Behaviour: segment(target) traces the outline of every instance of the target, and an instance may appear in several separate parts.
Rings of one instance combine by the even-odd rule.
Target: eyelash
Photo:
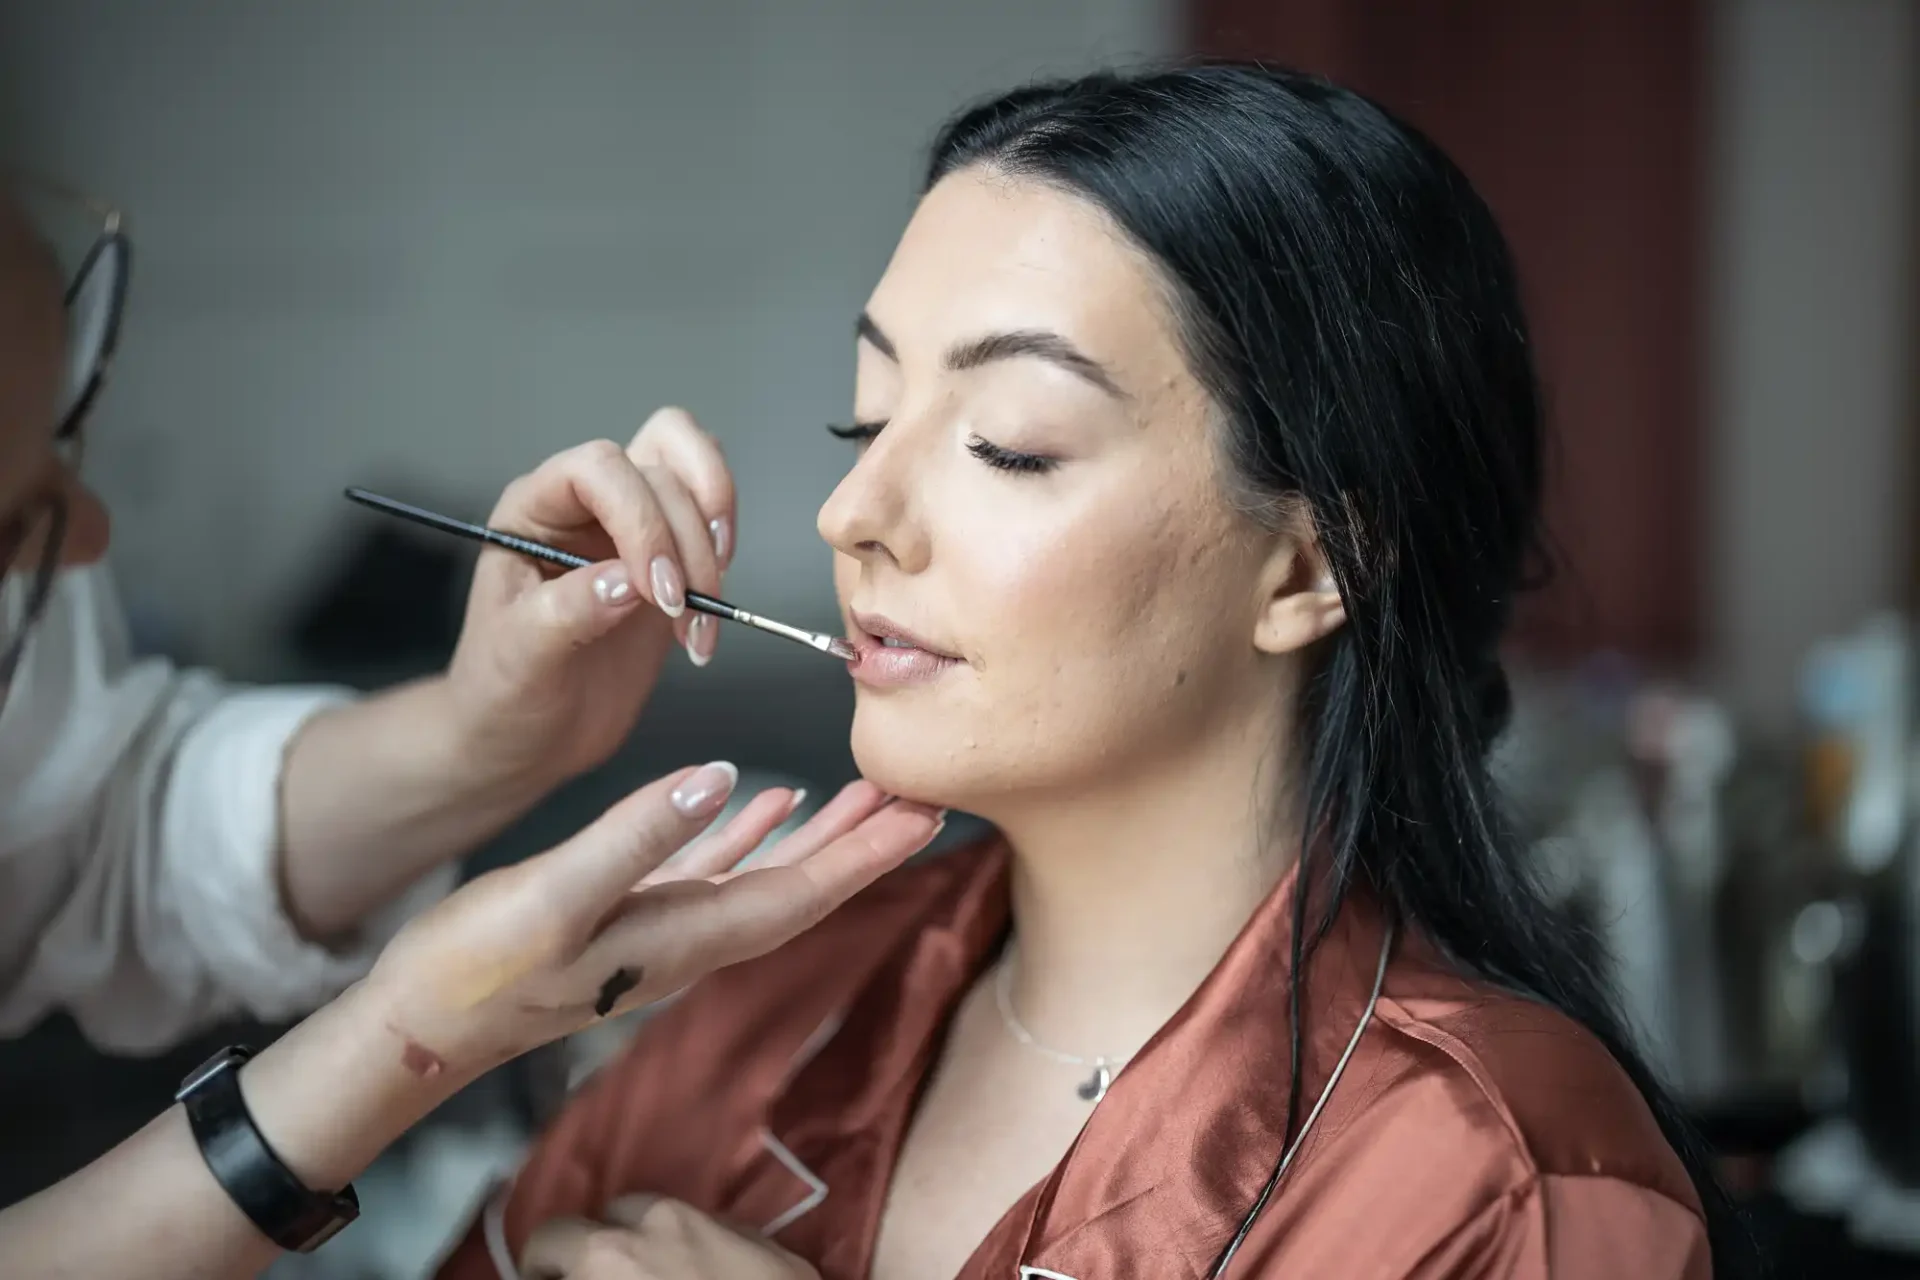
[[[1019,474],[1044,474],[1058,467],[1058,459],[1006,449],[974,434],[968,441],[967,449],[977,459],[998,470]],[[876,422],[857,422],[849,425],[829,425],[827,429],[835,438],[860,443],[871,442],[886,425]]]

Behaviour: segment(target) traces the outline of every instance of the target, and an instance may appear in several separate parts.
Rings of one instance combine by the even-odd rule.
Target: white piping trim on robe
[[[761,1234],[771,1237],[817,1208],[827,1198],[829,1186],[766,1127],[758,1133],[763,1146],[789,1171],[807,1185],[808,1193],[798,1202],[763,1226]],[[840,1029],[844,1015],[838,1010],[825,1017],[795,1054],[784,1079],[787,1084],[818,1054]]]
[[[825,1201],[829,1190],[827,1184],[802,1162],[770,1131],[763,1128],[760,1133],[761,1142],[786,1168],[810,1187],[808,1194],[787,1210],[775,1217],[762,1228],[762,1234],[771,1237],[812,1211]]]
[[[508,1247],[505,1232],[504,1214],[510,1181],[504,1181],[487,1198],[482,1213],[482,1232],[487,1251],[500,1280],[522,1280]]]

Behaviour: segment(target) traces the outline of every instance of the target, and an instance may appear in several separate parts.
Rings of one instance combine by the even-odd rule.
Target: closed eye
[[[968,452],[977,459],[998,470],[1020,474],[1037,474],[1053,471],[1059,464],[1059,460],[1048,456],[1007,449],[974,434],[967,443]],[[826,429],[834,437],[864,445],[878,436],[887,424],[880,422],[857,422],[849,424],[829,424]]]
[[[968,440],[967,449],[974,457],[999,470],[1024,474],[1039,474],[1054,470],[1058,465],[1058,460],[1050,457],[1007,449],[976,435]]]

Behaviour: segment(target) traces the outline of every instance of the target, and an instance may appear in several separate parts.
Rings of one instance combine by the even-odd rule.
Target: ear
[[[1342,598],[1316,542],[1284,534],[1277,541],[1260,574],[1260,591],[1253,638],[1255,647],[1266,654],[1282,654],[1302,650],[1339,628],[1346,620]]]

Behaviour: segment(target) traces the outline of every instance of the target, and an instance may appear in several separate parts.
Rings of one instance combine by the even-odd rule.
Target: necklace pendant
[[[1078,1086],[1076,1091],[1079,1099],[1097,1104],[1108,1092],[1112,1079],[1112,1074],[1108,1066],[1103,1060],[1094,1065],[1093,1074]]]

